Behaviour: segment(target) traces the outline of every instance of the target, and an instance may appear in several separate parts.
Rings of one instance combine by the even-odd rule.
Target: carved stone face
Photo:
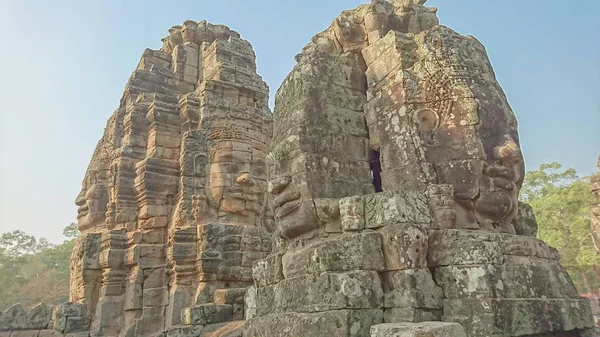
[[[234,141],[221,141],[213,148],[211,154],[209,182],[211,199],[218,209],[220,218],[226,213],[237,217],[237,223],[249,225],[256,225],[265,203],[267,184],[267,177],[266,154],[246,143]]]
[[[316,215],[316,211],[307,182],[307,177],[308,173],[303,170],[306,161],[305,156],[300,150],[292,150],[294,141],[298,137],[292,136],[277,142],[273,143],[269,158],[270,172],[269,190],[273,196],[273,203],[275,222],[281,236],[288,239],[295,238],[318,227]],[[315,172],[312,174],[322,174],[322,172]]]
[[[470,228],[499,229],[506,232],[514,232],[509,223],[518,211],[518,193],[524,177],[524,163],[518,140],[517,121],[502,91],[495,81],[483,47],[476,41],[457,37],[443,31],[438,35],[433,35],[427,42],[433,57],[438,60],[438,69],[429,69],[431,76],[424,81],[425,85],[422,89],[427,97],[438,97],[438,102],[415,112],[417,127],[423,142],[426,161],[434,166],[440,184],[453,184],[457,208],[457,225]]]
[[[83,231],[103,225],[106,217],[107,206],[109,199],[107,186],[105,177],[102,176],[102,173],[91,169],[86,176],[82,184],[82,189],[76,199],[75,204],[79,207],[77,217],[79,230]]]

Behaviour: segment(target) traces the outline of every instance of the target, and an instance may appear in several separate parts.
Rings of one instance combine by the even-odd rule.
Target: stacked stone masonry
[[[86,173],[82,190],[77,199],[79,228],[83,235],[78,239],[72,258],[71,299],[84,305],[90,321],[90,336],[154,336],[170,330],[210,331],[206,326],[242,320],[244,309],[242,292],[252,284],[252,264],[271,252],[272,217],[268,201],[266,159],[272,126],[272,115],[268,107],[268,87],[256,72],[255,55],[250,44],[226,26],[186,20],[183,25],[172,27],[160,50],[146,50],[127,84],[119,108],[110,119]]]
[[[217,337],[351,336],[356,337],[420,337],[596,336],[589,300],[579,297],[555,250],[536,239],[537,225],[531,207],[517,201],[525,170],[515,117],[493,71],[483,45],[472,36],[463,36],[438,23],[437,9],[424,6],[425,0],[375,0],[341,14],[296,56],[297,63],[276,93],[274,114],[268,109],[268,87],[256,71],[256,58],[250,44],[227,26],[191,21],[172,27],[160,50],[146,50],[126,86],[120,105],[110,118],[93,155],[77,200],[80,237],[76,242],[71,261],[71,303],[52,309],[41,305],[28,312],[16,305],[0,317],[0,337],[32,336]]]

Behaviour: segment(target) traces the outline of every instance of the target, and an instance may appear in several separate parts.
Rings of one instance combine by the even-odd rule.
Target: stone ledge
[[[593,328],[594,324],[589,301],[584,299],[576,300],[554,299],[495,299],[491,301],[497,327],[512,336],[532,335],[552,332],[569,331],[577,329],[581,330]]]
[[[420,323],[403,323],[383,324],[375,325],[370,328],[371,337],[440,337],[468,337],[460,324],[456,323],[430,322],[422,322]]]
[[[268,315],[263,317],[255,318],[247,321],[244,331],[244,337],[307,337],[328,336],[363,337],[368,336],[370,327],[383,322],[383,314],[382,310],[372,309],[370,310],[338,310],[308,314],[304,313],[289,313]]]

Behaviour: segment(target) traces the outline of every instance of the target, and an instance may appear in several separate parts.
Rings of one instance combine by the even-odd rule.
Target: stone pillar
[[[102,281],[102,266],[100,265],[101,239],[101,234],[97,233],[86,233],[76,239],[71,257],[70,292],[70,302],[77,302],[82,303],[86,312],[89,316],[87,320],[91,320],[95,313]]]
[[[367,130],[363,115],[363,106],[366,102],[364,79],[364,64],[359,54],[351,52],[336,54],[314,50],[305,52],[297,58],[299,62],[283,83],[276,96],[274,134],[270,152],[270,188],[272,192],[277,235],[286,241],[281,250],[258,262],[254,269],[255,288],[250,290],[246,302],[248,315],[255,315],[246,325],[245,336],[275,336],[283,325],[287,336],[304,336],[328,334],[334,336],[368,336],[370,326],[384,321],[383,294],[379,272],[386,270],[382,246],[382,234],[370,230],[364,231],[364,201],[359,197],[341,205],[340,198],[366,194],[374,191],[369,162],[370,157]],[[340,218],[342,208],[349,215],[348,219]]]
[[[110,200],[107,213],[107,224],[111,227],[128,227],[131,231],[137,227],[137,201],[136,192],[134,188],[135,172],[135,164],[145,158],[148,133],[148,122],[146,118],[149,104],[149,97],[142,95],[140,96],[127,99],[127,105],[123,108],[126,112],[123,118],[124,128],[124,134],[122,142],[123,150],[120,156],[114,159],[111,165],[109,187],[110,185]]]
[[[166,315],[167,323],[167,327],[175,326],[181,323],[181,315],[183,308],[190,306],[194,303],[194,296],[198,282],[198,276],[196,264],[197,258],[197,238],[196,227],[181,229],[175,229],[170,235],[167,255],[172,266],[170,278],[171,282],[169,290],[169,302]]]
[[[126,234],[125,230],[114,230],[102,232],[101,243],[101,249],[99,257],[100,264],[102,268],[102,285],[100,291],[100,300],[96,308],[95,316],[92,321],[90,335],[95,336],[118,335],[123,319],[121,315],[123,309],[125,288],[124,283],[126,275],[124,260],[126,245]]]

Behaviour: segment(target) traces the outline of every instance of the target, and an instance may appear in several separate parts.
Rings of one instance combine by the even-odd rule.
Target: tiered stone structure
[[[559,265],[557,252],[535,238],[535,217],[525,205],[520,213],[517,196],[525,173],[519,142],[516,119],[494,74],[484,48],[475,38],[462,36],[438,23],[436,9],[424,7],[424,1],[376,1],[342,13],[328,29],[316,35],[296,58],[297,64],[277,91],[270,161],[274,212],[277,230],[284,241],[270,257],[257,263],[254,271],[255,285],[247,294],[248,320],[245,330],[246,337],[301,336],[461,336],[480,337],[531,336],[581,336],[594,326],[588,300],[580,298],[566,271]],[[459,323],[462,328],[443,333],[445,323]]]
[[[255,56],[249,43],[225,26],[191,21],[171,28],[160,50],[146,50],[127,85],[119,107],[111,117],[89,165],[78,200],[78,225],[83,234],[77,241],[72,255],[71,303],[52,309],[40,305],[28,313],[18,305],[0,316],[0,337],[36,336],[293,337],[313,336],[358,337],[503,337],[596,336],[589,301],[580,298],[554,250],[535,238],[537,227],[532,208],[517,201],[524,170],[515,117],[494,74],[484,47],[472,36],[463,36],[439,24],[435,8],[424,7],[425,0],[374,0],[369,4],[344,12],[296,56],[297,64],[277,92],[274,117],[267,108],[268,88],[256,72]]]
[[[272,116],[268,108],[268,87],[256,72],[255,55],[250,44],[226,26],[186,20],[183,25],[171,28],[160,50],[146,50],[127,85],[119,108],[110,119],[85,176],[82,191],[76,202],[79,206],[78,225],[83,234],[77,243],[72,260],[71,300],[83,303],[89,315],[91,336],[153,336],[182,324],[197,326],[243,319],[243,295],[245,287],[252,284],[252,263],[271,251],[272,214],[268,209],[266,156],[271,132]],[[205,312],[217,312],[214,317],[205,317]]]

